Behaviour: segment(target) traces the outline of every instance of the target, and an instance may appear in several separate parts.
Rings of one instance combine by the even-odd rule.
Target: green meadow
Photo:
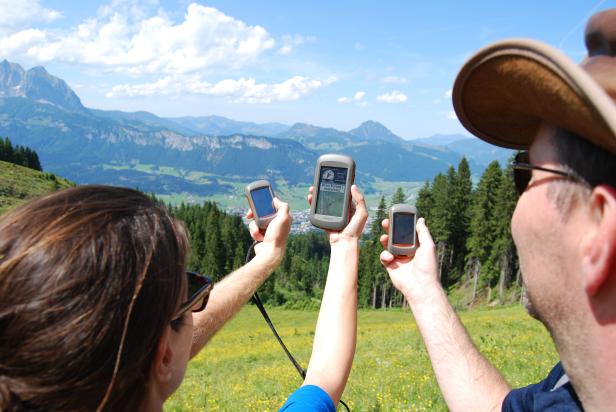
[[[224,327],[189,365],[183,384],[165,404],[165,411],[276,411],[301,383],[301,379],[275,340],[256,307],[248,305],[228,324]],[[366,310],[359,311],[357,348],[354,364],[343,399],[353,411],[418,411],[447,410],[439,390],[420,336],[409,311],[397,309],[384,311]],[[478,347],[515,388],[543,379],[558,358],[548,334],[540,323],[528,316],[521,306],[504,307],[461,312],[462,320]],[[281,336],[300,364],[307,365],[310,354],[317,312],[285,310],[273,308],[268,311]]]

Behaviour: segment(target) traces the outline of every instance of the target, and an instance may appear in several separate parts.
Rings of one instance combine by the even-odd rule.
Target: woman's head
[[[0,409],[39,408],[43,410],[94,410],[105,397],[105,409],[135,409],[141,405],[148,392],[153,362],[162,355],[158,344],[162,337],[169,335],[171,320],[186,293],[185,265],[188,243],[184,227],[170,217],[163,206],[135,190],[98,186],[83,186],[55,193],[31,202],[0,217]],[[174,331],[182,328],[174,324]]]

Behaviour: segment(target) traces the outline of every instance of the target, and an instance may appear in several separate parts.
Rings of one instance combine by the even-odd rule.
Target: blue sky
[[[474,51],[493,41],[509,37],[532,37],[558,47],[577,62],[584,57],[583,32],[586,20],[594,12],[616,6],[616,0],[566,2],[561,1],[469,2],[366,1],[344,2],[318,1],[303,2],[277,1],[135,1],[131,0],[93,1],[0,0],[0,57],[19,63],[26,68],[42,64],[53,74],[66,80],[88,107],[129,111],[146,110],[161,116],[218,115],[244,121],[293,123],[302,122],[349,131],[367,119],[379,121],[403,138],[418,138],[432,135],[464,132],[452,112],[450,90],[458,69]]]

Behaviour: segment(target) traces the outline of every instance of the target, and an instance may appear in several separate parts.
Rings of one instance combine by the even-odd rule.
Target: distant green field
[[[185,380],[180,388],[165,404],[165,411],[276,411],[301,383],[299,376],[280,348],[255,307],[248,306],[224,328],[189,365]],[[409,312],[400,310],[380,311],[365,311],[359,313],[357,349],[354,364],[343,399],[353,411],[418,411],[447,410],[439,390],[420,336]],[[543,378],[558,359],[552,342],[541,324],[528,316],[521,306],[493,309],[481,309],[461,313],[461,317],[478,347],[502,372],[511,384],[516,387],[535,382]],[[270,314],[286,344],[301,364],[305,366],[309,360],[317,312],[270,309]]]
[[[244,189],[249,180],[236,176],[218,175],[196,171],[174,169],[170,167],[161,167],[151,164],[142,164],[134,161],[129,164],[121,165],[109,164],[103,165],[103,169],[118,170],[133,170],[154,175],[166,175],[184,178],[193,183],[207,185],[214,181],[221,185],[229,186],[233,188],[231,192],[217,194],[210,196],[199,196],[192,193],[181,193],[165,194],[157,193],[157,197],[170,204],[190,203],[200,203],[206,201],[214,201],[224,209],[247,209]],[[381,196],[385,196],[388,202],[397,188],[402,187],[407,195],[409,203],[414,203],[416,195],[424,182],[394,182],[378,179],[368,184],[360,185],[360,189],[364,192],[367,204],[369,209],[377,209]],[[306,198],[311,181],[301,184],[289,186],[284,180],[280,179],[275,182],[271,182],[278,197],[284,201],[290,204],[291,210],[298,211],[308,209]]]

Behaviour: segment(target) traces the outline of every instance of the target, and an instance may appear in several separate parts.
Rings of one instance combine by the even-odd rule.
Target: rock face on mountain
[[[79,98],[65,81],[49,74],[44,67],[38,66],[26,71],[18,64],[9,62],[5,60],[0,63],[0,97],[25,97],[43,103],[51,104],[65,109],[69,111],[82,112],[86,111]]]

